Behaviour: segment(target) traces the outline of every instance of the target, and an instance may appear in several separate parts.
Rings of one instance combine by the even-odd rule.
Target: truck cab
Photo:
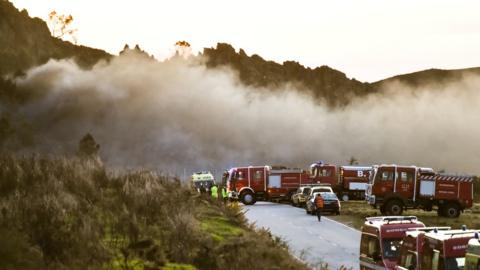
[[[398,257],[396,269],[399,270],[417,270],[421,269],[421,261],[423,253],[424,243],[424,239],[425,233],[437,230],[450,230],[452,227],[427,227],[423,228],[417,228],[411,229],[407,231],[402,243],[400,250],[400,256]]]
[[[424,228],[425,226],[422,222],[418,221],[416,217],[412,216],[386,216],[382,217],[375,217],[367,218],[362,229],[360,248],[360,270],[381,269],[394,269],[397,263],[398,256],[400,255],[400,249],[401,243],[407,231],[414,228]]]
[[[374,166],[373,173],[366,190],[366,201],[375,208],[380,208],[381,214],[394,215],[401,215],[405,209],[419,208],[428,211],[432,211],[436,206],[438,215],[453,218],[457,218],[464,209],[472,207],[473,199],[473,177],[456,175],[436,174],[429,168],[425,168],[413,166],[383,165]]]
[[[325,164],[322,162],[318,162],[310,165],[310,174],[313,182],[325,184],[330,184],[334,191],[343,201],[347,201],[352,198],[357,199],[364,199],[366,187],[368,183],[372,168],[371,166],[338,166],[329,164]]]
[[[426,233],[425,236],[424,250],[422,258],[422,265],[421,269],[438,270],[463,270],[465,266],[465,256],[469,240],[475,236],[476,231],[463,229],[461,230],[453,230],[433,232]]]
[[[334,189],[336,187],[338,183],[337,174],[337,165],[325,164],[321,162],[313,163],[310,167],[310,176],[314,182],[331,185]]]
[[[472,239],[469,240],[467,249],[465,257],[465,270],[480,270],[480,244],[479,233],[477,232]]]
[[[301,169],[295,168],[264,166],[249,166],[247,167],[239,167],[231,168],[228,172],[228,176],[226,176],[227,190],[230,198],[239,200],[246,205],[252,205],[258,200],[280,200],[285,199],[290,200],[295,191],[303,184],[311,184],[310,178],[308,173]]]

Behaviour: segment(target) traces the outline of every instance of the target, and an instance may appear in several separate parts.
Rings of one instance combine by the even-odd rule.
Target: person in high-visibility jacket
[[[216,185],[213,185],[211,188],[211,195],[213,199],[218,199],[218,189]]]
[[[222,186],[221,191],[222,198],[224,201],[225,203],[228,199],[228,194],[225,186]]]
[[[324,204],[324,200],[321,194],[317,194],[317,195],[314,200],[314,201],[316,208],[316,212],[319,223],[321,220],[321,211],[323,210]]]

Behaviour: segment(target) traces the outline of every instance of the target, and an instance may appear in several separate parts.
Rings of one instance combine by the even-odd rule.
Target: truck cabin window
[[[259,181],[260,179],[261,181],[263,177],[262,176],[262,171],[256,171],[254,175],[254,180]]]
[[[395,180],[394,179],[394,171],[382,171],[378,173],[377,174],[375,181],[375,182],[380,181],[386,182]]]
[[[402,244],[402,239],[387,239],[383,240],[383,257],[386,258],[393,259],[397,258],[400,250],[401,242]]]
[[[309,194],[311,189],[310,188],[306,188],[303,190],[303,194],[306,195],[308,195]]]
[[[243,173],[244,172],[240,171],[236,173],[236,179],[241,180],[245,179],[244,178]]]
[[[328,177],[332,175],[331,170],[329,169],[324,169],[326,168],[319,170],[320,171],[320,175],[318,176],[324,177]]]
[[[414,176],[414,172],[412,171],[404,171],[399,173],[399,177],[400,181],[405,182],[413,182]]]

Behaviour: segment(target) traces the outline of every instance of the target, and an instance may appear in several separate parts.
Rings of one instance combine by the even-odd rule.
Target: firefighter
[[[314,204],[315,203],[317,217],[319,222],[321,221],[321,211],[323,210],[324,204],[324,200],[321,195],[321,194],[318,193],[314,200]]]
[[[225,186],[222,186],[221,191],[221,195],[224,202],[226,202],[228,199],[228,194]]]
[[[211,188],[211,195],[212,199],[217,199],[218,201],[218,190],[217,185],[214,184]]]

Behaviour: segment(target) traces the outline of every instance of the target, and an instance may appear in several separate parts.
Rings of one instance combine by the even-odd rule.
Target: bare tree
[[[352,156],[349,161],[349,165],[358,165],[359,163],[357,159],[353,156]]]
[[[71,15],[58,14],[55,10],[51,12],[50,12],[48,16],[49,18],[50,29],[53,37],[58,38],[70,37],[74,42],[75,44],[77,43],[77,39],[75,35],[74,34],[79,30],[71,28],[71,25],[73,21],[73,16]]]
[[[190,56],[192,51],[190,43],[189,43],[186,41],[177,41],[175,44],[175,48],[176,52],[175,54],[176,56],[180,56],[184,58],[188,58]]]

